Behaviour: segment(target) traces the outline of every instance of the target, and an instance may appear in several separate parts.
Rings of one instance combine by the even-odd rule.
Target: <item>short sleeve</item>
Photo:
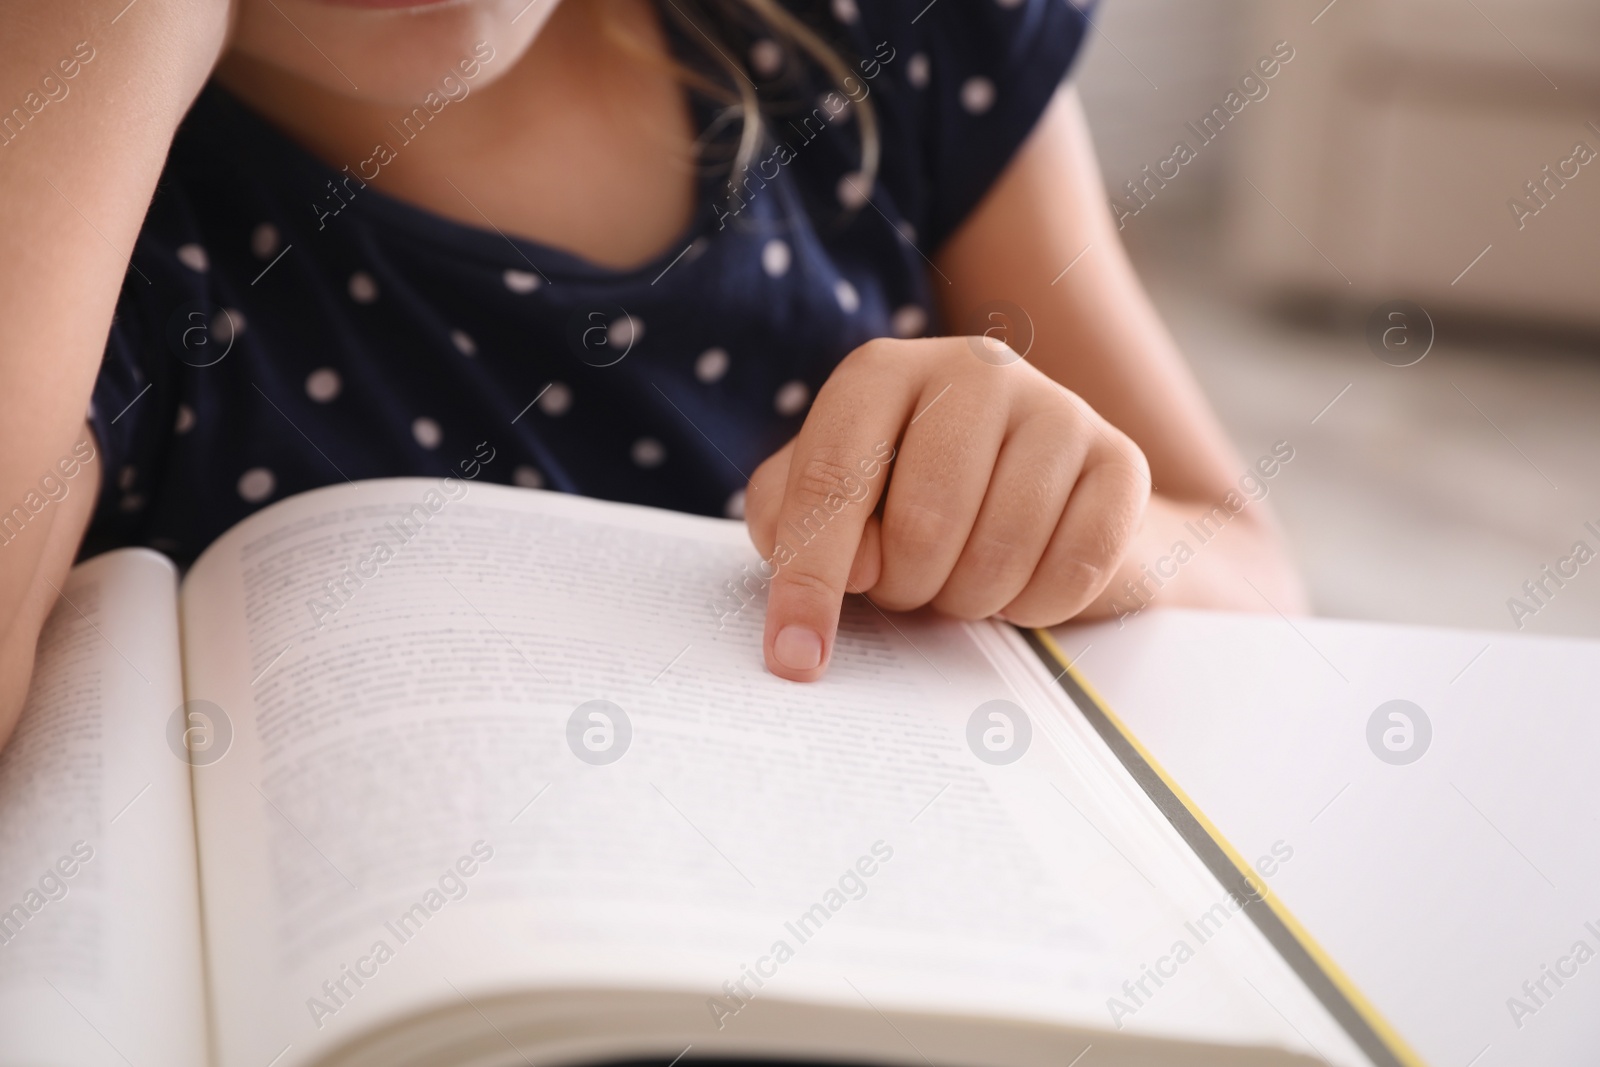
[[[922,34],[902,73],[912,92],[921,97],[920,141],[930,194],[925,206],[927,248],[937,248],[957,229],[1002,174],[1038,122],[1076,58],[1090,23],[1092,4],[1055,0],[934,0],[918,21]]]

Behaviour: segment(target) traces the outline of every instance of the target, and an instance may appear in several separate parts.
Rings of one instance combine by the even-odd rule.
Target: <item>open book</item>
[[[773,678],[762,666],[763,589],[742,524],[486,484],[404,478],[323,489],[283,501],[242,522],[211,546],[181,582],[166,558],[145,550],[112,551],[75,569],[43,635],[29,705],[0,762],[0,1064],[243,1066],[568,1064],[725,1058],[1023,1067],[1414,1062],[1375,1036],[1368,1013],[1273,924],[1268,856],[1239,884],[1200,846],[1069,672],[1036,654],[1049,637],[924,615],[888,616],[851,597],[828,676],[808,686]]]

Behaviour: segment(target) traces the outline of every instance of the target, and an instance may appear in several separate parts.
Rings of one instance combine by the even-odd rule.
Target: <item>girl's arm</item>
[[[1147,458],[1153,485],[1143,522],[1101,596],[1083,614],[1090,617],[1133,611],[1153,598],[1163,605],[1303,613],[1306,599],[1267,504],[1250,501],[1239,480],[1259,486],[1262,474],[1237,456],[1139,281],[1125,253],[1106,203],[1104,185],[1075,89],[1063,88],[1024,147],[979,207],[943,248],[936,262],[950,284],[934,276],[946,321],[954,329],[979,333],[989,326],[984,305],[998,299],[1018,305],[1031,319],[1035,337],[1027,359],[1132,438]],[[1203,542],[1185,523],[1214,539]],[[1266,466],[1275,472],[1283,451]],[[1193,552],[1173,551],[1181,541]]]
[[[0,745],[10,734],[26,695],[37,638],[87,526],[102,475],[98,458],[67,483],[58,464],[80,458],[89,435],[84,417],[128,260],[177,125],[221,52],[230,12],[223,0],[64,0],[8,0],[0,43]]]

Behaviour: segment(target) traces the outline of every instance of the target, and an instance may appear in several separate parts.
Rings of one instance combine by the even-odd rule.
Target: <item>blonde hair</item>
[[[777,0],[666,0],[670,14],[680,23],[689,38],[704,43],[707,56],[728,74],[727,84],[678,63],[671,64],[682,82],[731,108],[736,108],[741,127],[738,145],[730,166],[735,175],[749,166],[759,152],[765,132],[763,105],[751,74],[737,56],[746,50],[718,30],[743,23],[754,39],[759,34],[780,47],[785,67],[791,67],[796,59],[808,60],[818,66],[851,101],[858,124],[863,188],[872,189],[880,164],[880,140],[876,113],[865,93],[858,99],[848,86],[860,80],[844,57],[812,28]],[[721,130],[720,124],[702,135],[702,143]],[[696,18],[685,6],[706,17]]]

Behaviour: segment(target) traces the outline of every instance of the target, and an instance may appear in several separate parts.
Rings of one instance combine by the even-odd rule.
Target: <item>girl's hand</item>
[[[747,493],[746,521],[771,577],[764,644],[767,667],[782,677],[805,682],[820,677],[829,661],[845,592],[865,593],[883,610],[908,610],[927,605],[959,618],[977,619],[999,614],[1022,626],[1054,625],[1079,613],[1103,590],[1138,528],[1150,493],[1149,468],[1139,447],[1072,393],[990,338],[938,338],[905,341],[873,340],[847,356],[822,387],[798,437],[758,467]]]

